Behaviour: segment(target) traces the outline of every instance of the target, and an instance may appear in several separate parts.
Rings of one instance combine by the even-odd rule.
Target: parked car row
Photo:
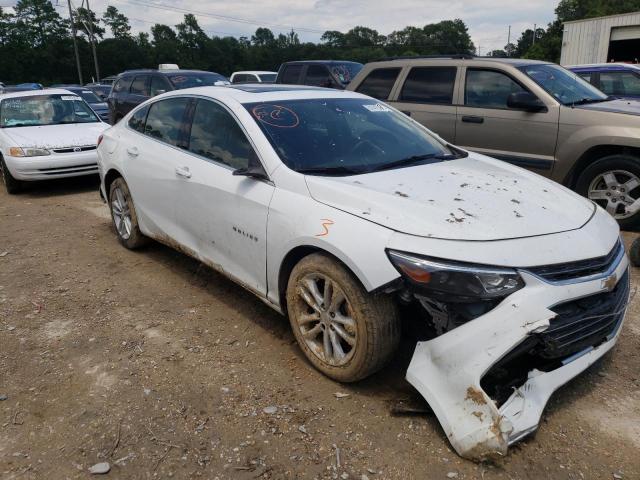
[[[421,333],[406,378],[430,404],[454,449],[466,458],[483,459],[504,456],[509,446],[537,429],[543,410],[553,392],[612,349],[620,334],[631,292],[629,264],[614,216],[624,223],[623,210],[609,205],[622,203],[627,214],[637,187],[625,176],[635,171],[634,145],[622,143],[634,128],[618,110],[626,107],[562,68],[541,62],[468,58],[388,60],[363,66],[296,62],[281,67],[277,77],[286,78],[293,66],[298,82],[313,79],[316,65],[325,67],[334,88],[255,82],[231,85],[209,72],[159,69],[124,72],[116,79],[108,102],[120,121],[109,129],[80,95],[61,89],[0,95],[0,168],[8,191],[17,192],[23,181],[99,172],[101,195],[109,207],[115,234],[124,248],[137,249],[153,239],[184,252],[234,280],[289,319],[296,340],[309,362],[327,376],[341,382],[359,381],[382,368],[398,349],[402,322],[418,322]],[[581,178],[598,167],[587,192],[594,202],[555,182],[565,178],[556,169]],[[549,178],[516,167],[510,162],[536,169]],[[618,152],[604,138],[626,148]],[[595,152],[585,158],[575,151]],[[511,162],[484,156],[487,152]]]

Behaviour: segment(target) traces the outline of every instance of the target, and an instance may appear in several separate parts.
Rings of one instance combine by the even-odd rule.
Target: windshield
[[[215,73],[203,72],[199,73],[182,73],[167,76],[176,89],[181,89],[204,86],[211,86],[216,85],[216,82],[221,82],[228,83],[227,79],[221,75]]]
[[[334,75],[345,85],[349,83],[359,72],[363,68],[362,64],[354,62],[347,62],[343,63],[331,64],[331,70]]]
[[[79,96],[70,94],[57,94],[55,95],[44,95],[17,97],[5,99],[0,102],[0,128],[5,128],[29,126],[41,126],[61,124],[99,122],[100,121],[91,109]]]
[[[348,98],[344,99],[311,99],[280,101],[276,104],[266,103],[253,103],[244,105],[266,136],[284,163],[290,168],[302,173],[323,175],[327,174],[344,175],[366,173],[387,168],[396,168],[413,163],[443,161],[445,157],[461,153],[442,143],[404,115],[375,100],[366,98]]]
[[[275,82],[277,75],[277,74],[273,73],[275,74],[260,74],[258,75],[261,81],[265,83],[270,83]]]
[[[103,102],[95,93],[90,90],[85,90],[81,91],[76,91],[72,93],[74,93],[81,96],[82,98],[86,102],[90,104],[102,103]]]
[[[520,67],[520,69],[557,100],[564,105],[583,103],[601,102],[607,100],[608,96],[600,91],[574,73],[569,71],[558,65],[550,64],[541,64],[539,65],[531,65]]]

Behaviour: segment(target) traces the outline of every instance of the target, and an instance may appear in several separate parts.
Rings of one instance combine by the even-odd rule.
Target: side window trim
[[[209,97],[205,97],[197,95],[190,95],[186,98],[192,99],[191,104],[187,108],[188,117],[185,119],[188,123],[185,129],[187,135],[184,149],[181,149],[183,152],[205,161],[232,171],[236,169],[226,164],[198,154],[190,150],[189,144],[192,125],[196,107],[198,102],[203,101],[208,101],[214,103],[224,109],[233,119],[239,127],[247,139],[257,158],[266,174],[270,178],[269,172],[256,145],[242,123],[237,116],[227,105],[216,99]]]
[[[466,104],[466,95],[468,78],[467,71],[490,71],[499,73],[504,75],[517,84],[525,91],[534,95],[541,100],[539,96],[533,92],[519,80],[513,77],[510,73],[498,68],[472,66],[474,67],[467,66],[465,69],[463,81],[460,82],[461,86],[460,99],[460,107],[479,109],[497,110],[517,112],[522,110],[515,109],[483,106],[472,106]]]

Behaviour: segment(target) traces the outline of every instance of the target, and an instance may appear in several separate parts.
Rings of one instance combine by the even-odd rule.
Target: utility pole
[[[508,34],[507,49],[506,47],[507,52],[506,52],[508,57],[509,55],[510,38],[511,30],[511,25],[509,25],[508,28]]]
[[[92,19],[90,6],[89,5],[89,0],[86,0],[88,16],[89,16],[87,28],[88,28],[89,37],[93,55],[95,71],[96,75],[96,82],[100,82],[100,74],[98,61],[95,44],[95,40],[94,36]]]
[[[78,74],[80,84],[82,85],[83,83],[81,68],[76,36],[76,31],[71,4],[71,0],[67,0],[68,4],[72,33],[73,43],[75,55],[76,63]]]
[[[532,44],[535,44],[536,36],[537,25],[534,22],[533,37]]]

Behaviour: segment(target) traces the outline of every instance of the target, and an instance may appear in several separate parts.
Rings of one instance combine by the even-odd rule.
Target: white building
[[[564,28],[561,56],[561,65],[572,65],[609,62],[613,61],[620,62],[632,62],[636,59],[640,61],[640,12],[631,13],[566,22]]]

